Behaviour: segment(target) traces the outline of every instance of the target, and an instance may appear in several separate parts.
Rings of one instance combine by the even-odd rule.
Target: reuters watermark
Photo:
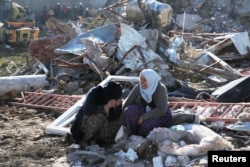
[[[249,167],[250,161],[250,151],[226,151],[222,150],[224,151],[208,151],[208,167],[221,167],[225,165],[232,165],[238,167]]]

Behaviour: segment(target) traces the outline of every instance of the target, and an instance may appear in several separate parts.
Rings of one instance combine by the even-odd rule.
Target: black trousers
[[[177,112],[172,112],[172,119],[167,123],[166,127],[172,127],[170,126],[186,123],[194,123],[195,121],[196,116],[192,114],[187,114],[181,111],[175,111]]]

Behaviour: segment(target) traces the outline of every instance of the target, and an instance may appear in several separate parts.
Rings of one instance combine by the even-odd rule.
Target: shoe
[[[202,122],[206,122],[206,117],[205,117],[201,115],[199,115],[199,119],[200,123]]]
[[[198,124],[206,121],[206,117],[205,117],[201,115],[195,115],[195,118],[194,123],[198,123]]]

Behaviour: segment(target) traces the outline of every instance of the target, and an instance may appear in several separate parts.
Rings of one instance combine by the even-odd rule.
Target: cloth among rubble
[[[122,98],[121,100],[122,93],[122,89],[120,84],[115,82],[110,82],[104,86],[99,85],[94,87],[90,89],[82,106],[78,112],[72,125],[70,129],[73,138],[76,144],[80,144],[81,142],[85,141],[85,143],[90,141],[90,140],[94,139],[99,142],[106,142],[108,143],[114,141],[116,134],[118,130],[121,125],[121,121],[119,119],[121,114],[122,104]]]
[[[159,145],[158,152],[162,155],[184,155],[192,157],[197,157],[201,156],[206,155],[208,151],[225,150],[232,150],[234,147],[231,142],[227,140],[212,130],[205,126],[197,124],[183,124],[183,130],[174,130],[170,128],[156,128],[152,131],[150,133],[147,137],[150,140],[155,144]]]

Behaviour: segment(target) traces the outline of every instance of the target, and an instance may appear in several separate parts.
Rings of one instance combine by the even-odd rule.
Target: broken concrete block
[[[87,164],[92,166],[96,166],[96,165],[101,163],[104,162],[105,159],[101,157],[95,156],[88,156],[84,158],[83,161],[87,163]]]

